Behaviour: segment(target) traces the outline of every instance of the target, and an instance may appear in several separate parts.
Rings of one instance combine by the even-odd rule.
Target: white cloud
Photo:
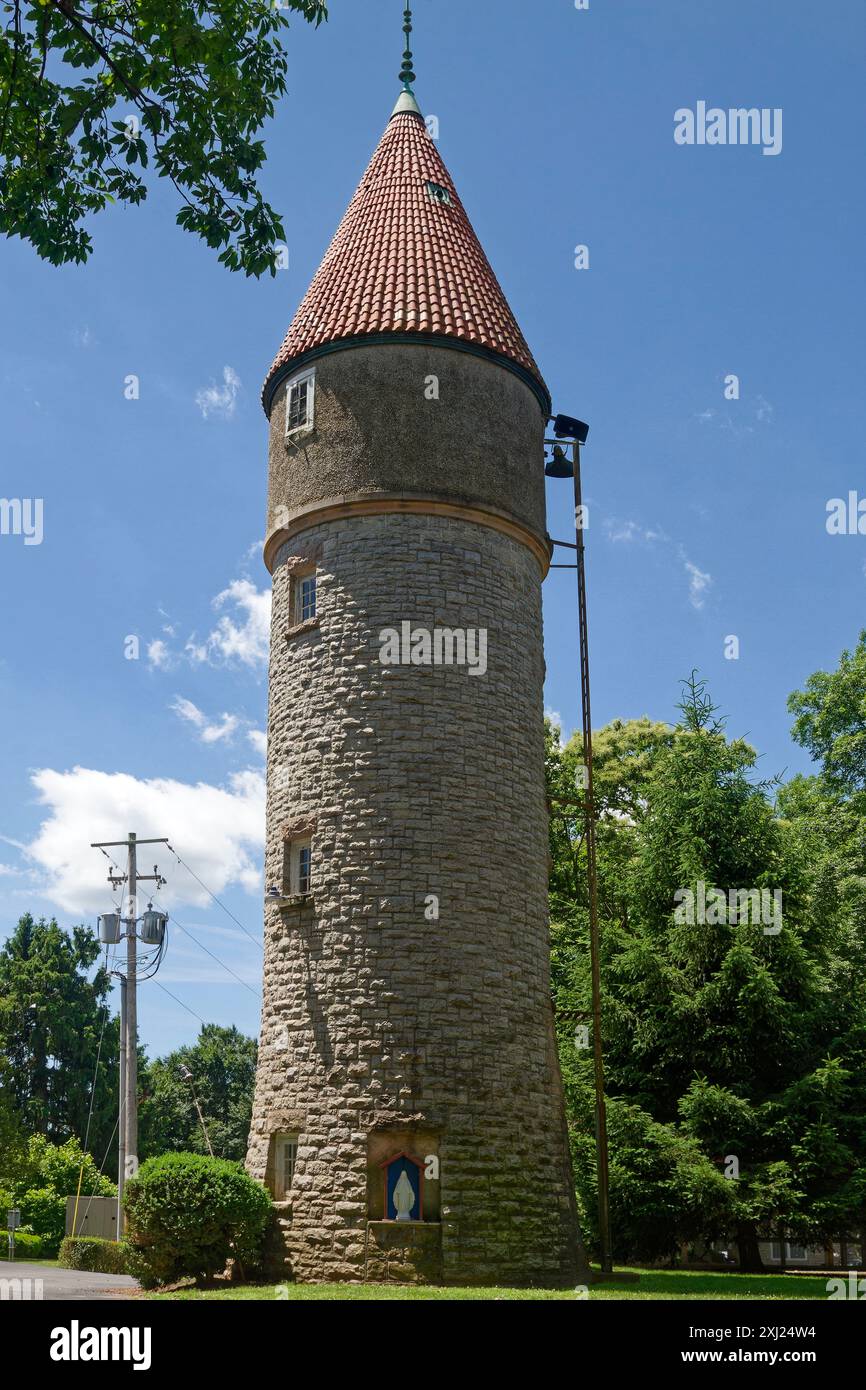
[[[658,542],[666,546],[674,546],[676,543],[660,529],[647,528],[632,520],[621,521],[611,519],[606,522],[606,531],[608,539],[615,543],[632,543],[637,542],[647,544]],[[676,545],[676,550],[689,578],[689,601],[696,610],[704,609],[707,592],[713,581],[711,575],[702,571],[690,561],[682,545]]]
[[[195,639],[195,633],[187,641],[185,645],[185,652],[189,660],[196,665],[208,661],[208,648],[207,644],[200,644]]]
[[[239,663],[259,672],[267,666],[269,654],[272,594],[270,588],[259,589],[248,577],[235,580],[212,600],[212,608],[223,611],[215,627],[202,639],[193,631],[184,643],[182,651],[161,637],[151,640],[147,646],[147,659],[150,669],[164,671],[173,669],[184,656],[191,665],[210,664],[214,666]],[[170,640],[177,637],[178,625],[171,620],[163,625],[162,631]],[[160,615],[168,619],[169,615],[159,608]],[[254,549],[261,553],[261,546],[258,542]]]
[[[170,707],[179,717],[195,726],[203,743],[209,744],[231,740],[241,721],[237,716],[224,713],[219,722],[212,721],[192,702],[178,695]]]
[[[748,418],[767,425],[773,424],[774,408],[764,397],[759,395],[752,401],[730,402],[728,411],[724,414],[712,407],[696,414],[692,417],[702,425],[715,424],[719,430],[727,433],[736,440],[741,440],[755,433],[754,425],[746,422]]]
[[[0,834],[0,842],[7,844],[20,851],[26,853],[27,849],[27,845],[15,839],[2,834]]]
[[[156,669],[167,669],[171,662],[171,654],[166,643],[160,639],[155,639],[147,645],[147,659],[150,666]]]
[[[634,522],[628,521],[621,523],[616,523],[612,521],[607,523],[607,530],[608,538],[614,542],[630,542],[636,538],[639,533],[637,526]]]
[[[133,827],[140,838],[167,837],[181,856],[217,896],[234,883],[250,893],[261,892],[260,858],[263,846],[265,817],[265,783],[262,773],[250,770],[232,775],[224,787],[200,783],[193,785],[166,778],[142,780],[121,772],[108,773],[77,767],[65,773],[45,768],[34,773],[31,780],[48,814],[27,851],[30,861],[41,869],[43,896],[66,912],[89,914],[107,910],[109,899],[104,856],[90,848],[90,842],[119,840]],[[169,907],[187,902],[203,907],[211,901],[191,876],[174,861],[164,846],[147,847],[146,865],[157,862],[169,881],[160,898]]]
[[[257,729],[250,729],[247,733],[247,739],[260,756],[265,757],[267,749],[267,736],[265,732]]]
[[[773,420],[775,412],[772,404],[765,399],[762,395],[758,395],[757,400],[758,401],[756,415],[759,422],[770,424]]]
[[[614,542],[623,542],[630,543],[637,540],[647,543],[658,541],[667,541],[668,537],[662,531],[643,527],[631,520],[620,522],[612,518],[606,523],[608,539]]]
[[[568,740],[563,727],[563,720],[561,714],[557,711],[545,705],[544,716],[553,726],[558,732],[559,737],[558,739],[560,747],[565,747]]]
[[[212,414],[217,414],[226,419],[232,418],[236,410],[237,396],[241,386],[240,379],[232,367],[226,365],[223,370],[223,386],[218,386],[213,382],[209,387],[201,388],[196,395],[196,404],[201,411],[203,418],[207,419]]]
[[[231,604],[236,610],[234,614],[223,614],[216,627],[202,643],[196,642],[194,634],[185,645],[187,654],[194,663],[221,661],[236,661],[253,668],[261,668],[267,664],[269,652],[271,609],[271,591],[267,589],[261,591],[248,579],[236,580],[213,600],[213,605],[217,610]]]
[[[689,577],[689,596],[692,606],[699,611],[704,608],[706,593],[712,582],[711,575],[702,571],[685,557],[683,557],[685,569]]]
[[[0,877],[20,876],[24,872],[20,869],[10,865],[0,864]]]

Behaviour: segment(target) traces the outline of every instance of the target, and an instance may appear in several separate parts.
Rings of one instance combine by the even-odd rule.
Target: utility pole
[[[153,881],[159,889],[166,882],[154,864],[154,874],[138,874],[137,853],[139,845],[168,844],[168,839],[139,840],[135,832],[130,832],[125,841],[93,843],[91,847],[105,851],[113,847],[127,849],[126,896],[126,911],[120,915],[125,925],[126,949],[126,973],[115,971],[120,981],[120,1058],[119,1083],[117,1239],[121,1239],[123,1230],[122,1198],[126,1180],[135,1176],[138,1169],[137,1019],[138,953],[140,940],[147,946],[160,949],[156,969],[161,959],[166,915],[149,910],[142,916],[138,912],[138,884]],[[109,881],[115,888],[124,882],[123,877],[109,874]],[[140,916],[143,923],[142,936],[138,934],[137,928]],[[111,939],[117,944],[121,935],[119,931]]]
[[[127,1009],[126,1005],[127,993],[126,979],[121,973],[119,977],[120,991],[120,1036],[119,1059],[118,1096],[119,1115],[118,1122],[118,1185],[116,1228],[116,1239],[121,1240],[123,1229],[123,1210],[122,1203],[126,1157],[125,1094]]]
[[[126,1119],[125,1168],[124,1178],[136,1176],[138,1165],[137,1060],[137,952],[138,944],[136,930],[137,908],[137,836],[131,832],[128,838],[128,866],[127,870],[128,908],[126,937],[127,949],[126,991],[127,998],[126,1021],[127,1048],[123,1106]]]

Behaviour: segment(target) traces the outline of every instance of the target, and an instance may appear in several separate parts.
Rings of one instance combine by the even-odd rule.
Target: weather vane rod
[[[405,8],[403,29],[406,36],[406,47],[404,52],[400,78],[406,91],[411,93],[416,76],[413,67],[413,56],[411,46],[411,38],[413,30],[412,19],[412,12],[408,4]]]

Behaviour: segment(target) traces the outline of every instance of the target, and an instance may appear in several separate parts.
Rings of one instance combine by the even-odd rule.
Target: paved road
[[[26,1298],[32,1299],[92,1301],[125,1297],[125,1291],[138,1289],[138,1283],[129,1276],[76,1271],[41,1265],[35,1262],[14,1262],[0,1261],[0,1300]],[[21,1280],[21,1289],[14,1281]],[[38,1284],[42,1280],[41,1296]]]

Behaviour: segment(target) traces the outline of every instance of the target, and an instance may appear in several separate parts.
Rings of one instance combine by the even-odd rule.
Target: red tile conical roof
[[[267,378],[264,396],[277,373],[314,350],[343,340],[376,335],[419,335],[449,338],[502,357],[533,378],[547,399],[547,391],[538,368],[477,237],[423,117],[404,110],[392,118],[329,249],[298,310]]]

